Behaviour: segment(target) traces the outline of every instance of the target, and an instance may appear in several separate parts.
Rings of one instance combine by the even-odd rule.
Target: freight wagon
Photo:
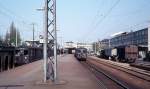
[[[104,52],[104,57],[107,59],[111,59],[111,52],[112,48],[107,48],[109,49],[105,49]]]
[[[108,48],[106,49],[102,49],[99,51],[99,55],[97,55],[98,57],[106,59],[110,59],[111,57],[111,52],[112,48]]]
[[[138,59],[138,47],[133,45],[128,45],[130,46],[123,46],[117,47],[113,49],[112,48],[111,56],[112,60],[114,60],[122,62],[135,62],[136,59]]]
[[[134,45],[131,45],[127,46],[121,46],[113,48],[109,48],[101,50],[99,52],[100,55],[97,55],[102,58],[109,59],[116,61],[123,62],[135,62],[136,59],[138,59],[138,53],[139,55],[138,51],[138,47]]]

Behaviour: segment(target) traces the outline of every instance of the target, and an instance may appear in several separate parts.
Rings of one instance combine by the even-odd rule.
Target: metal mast
[[[35,39],[34,41],[35,37],[34,39],[35,35],[35,23],[30,24],[33,26],[33,36],[32,34],[33,38],[32,36],[33,42],[32,46],[34,46],[34,43]]]
[[[54,82],[58,81],[57,80],[57,38],[56,23],[56,0],[45,0],[45,5],[44,9],[45,15],[45,20],[44,27],[45,25],[44,36],[44,52],[43,50],[44,56],[44,82],[45,82],[50,79]],[[48,52],[49,48],[51,50],[50,53]]]
[[[16,48],[18,45],[18,30],[16,28]]]

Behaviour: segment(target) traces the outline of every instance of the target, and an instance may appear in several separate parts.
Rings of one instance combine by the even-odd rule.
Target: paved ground
[[[94,75],[82,65],[72,56],[74,55],[65,55],[59,59],[59,79],[66,82],[62,85],[54,85],[50,83],[51,84],[45,85],[38,85],[38,82],[42,81],[43,76],[42,71],[42,61],[38,61],[30,64],[19,67],[13,70],[8,71],[0,73],[0,89],[100,89],[100,86],[99,86],[97,81]]]

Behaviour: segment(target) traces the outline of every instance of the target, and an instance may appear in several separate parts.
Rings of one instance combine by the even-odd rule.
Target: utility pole
[[[33,38],[32,36],[33,40],[33,45],[31,46],[34,46],[34,41],[35,37],[34,39],[35,35],[34,37],[35,29],[35,23],[30,24],[33,26]]]
[[[95,41],[95,55],[97,51],[97,46],[96,48],[97,45]]]
[[[17,33],[18,33],[16,28],[16,47],[18,46],[18,34]]]
[[[43,52],[44,56],[44,82],[45,82],[50,79],[55,83],[57,83],[58,78],[57,73],[57,38],[56,23],[56,0],[45,0],[45,8],[44,6],[45,19],[44,28],[45,26],[44,31],[44,45],[43,50],[44,48]],[[51,49],[55,50],[53,52],[54,56],[53,54],[51,57],[48,57],[47,49]],[[48,48],[48,40],[50,41],[49,46],[50,44],[50,48]]]
[[[60,46],[63,47],[63,39],[62,41],[63,37],[57,37],[60,38]]]
[[[110,40],[112,39],[109,39],[109,48],[111,48]]]

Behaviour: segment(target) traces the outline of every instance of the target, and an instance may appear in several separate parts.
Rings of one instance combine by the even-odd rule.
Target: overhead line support
[[[45,15],[45,20],[44,27],[45,25],[44,34],[44,48],[43,46],[44,50],[43,52],[44,56],[44,82],[45,82],[50,79],[51,80],[54,82],[58,81],[57,80],[57,38],[56,23],[56,0],[45,0],[45,5],[44,9]],[[49,56],[48,52],[50,49],[50,54],[54,54],[50,56]]]

